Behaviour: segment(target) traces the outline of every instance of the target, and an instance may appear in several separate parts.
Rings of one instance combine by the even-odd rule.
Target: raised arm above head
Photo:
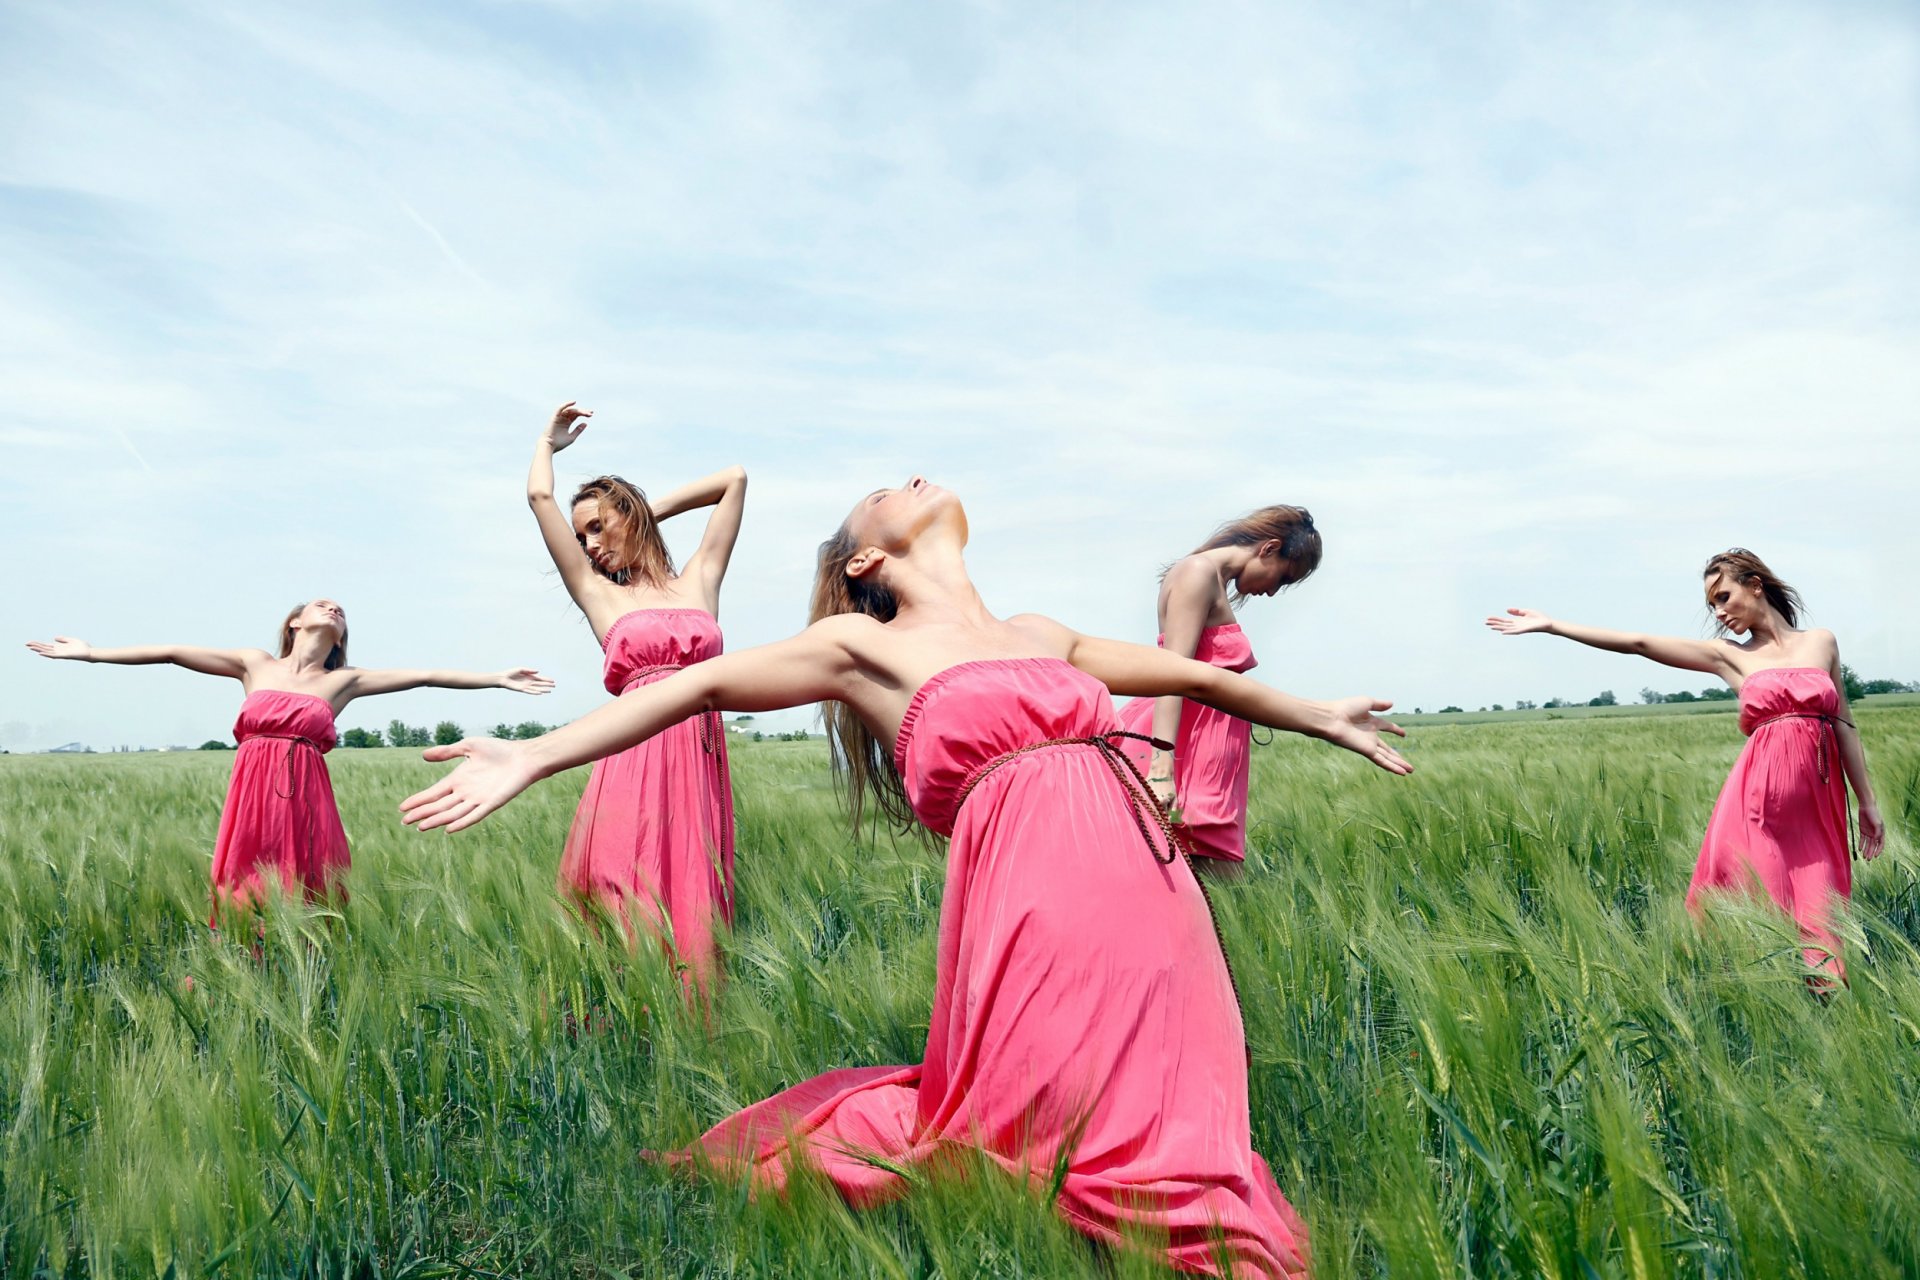
[[[852,619],[836,618],[815,624],[791,639],[717,656],[653,683],[635,688],[578,720],[531,741],[511,743],[493,739],[471,739],[424,752],[428,761],[461,760],[461,764],[439,783],[408,798],[401,806],[406,823],[428,829],[445,825],[454,831],[473,825],[539,779],[631,747],[690,716],[709,710],[763,712],[847,697],[858,667],[845,637]]]
[[[718,595],[742,522],[747,484],[746,468],[737,464],[680,487],[651,503],[655,519],[663,521],[684,512],[709,506],[713,507],[697,550],[683,568],[682,576],[697,579],[706,598],[708,610],[717,612]]]
[[[56,636],[51,642],[29,641],[27,647],[46,658],[128,665],[171,664],[205,674],[244,680],[251,665],[271,660],[270,655],[260,649],[219,649],[172,644],[107,648],[98,648],[73,637]]]
[[[1728,643],[1619,631],[1559,621],[1532,609],[1509,607],[1505,616],[1496,615],[1486,618],[1486,626],[1502,635],[1546,634],[1557,635],[1594,648],[1641,656],[1670,667],[1706,672],[1731,681],[1739,675],[1736,661],[1738,650]]]
[[[553,455],[574,443],[584,431],[592,412],[569,401],[556,409],[548,425],[537,440],[527,482],[527,497],[548,551],[574,603],[591,617],[607,582],[597,574],[568,517],[556,501]]]
[[[1406,735],[1398,726],[1373,714],[1391,708],[1390,700],[1360,697],[1323,701],[1302,699],[1233,672],[1155,648],[1076,633],[1049,620],[1029,616],[1015,620],[1022,625],[1056,629],[1057,641],[1064,646],[1068,662],[1105,683],[1113,693],[1134,696],[1180,695],[1257,724],[1322,739],[1360,755],[1396,775],[1410,773],[1413,767],[1380,737],[1384,734]]]

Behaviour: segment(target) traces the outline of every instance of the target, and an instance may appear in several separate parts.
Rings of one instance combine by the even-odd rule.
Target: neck
[[[302,629],[296,633],[288,659],[296,673],[324,670],[326,662],[335,644],[330,635]]]
[[[910,561],[904,559],[893,561],[889,584],[898,604],[896,619],[914,625],[941,623],[968,625],[985,625],[996,621],[969,578],[962,554],[956,549],[950,553],[923,556]]]
[[[1778,642],[1792,630],[1778,612],[1769,607],[1764,618],[1756,621],[1750,628],[1749,635],[1760,644],[1772,644]]]

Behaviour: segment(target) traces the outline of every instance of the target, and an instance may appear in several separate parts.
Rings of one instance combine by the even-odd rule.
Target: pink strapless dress
[[[595,762],[571,826],[558,874],[561,893],[583,900],[591,897],[626,919],[630,902],[646,928],[658,936],[675,962],[688,966],[701,983],[717,972],[715,921],[731,923],[734,845],[733,807],[724,729],[717,714],[709,712],[688,719],[631,748]],[[658,680],[724,651],[718,621],[701,610],[661,608],[632,611],[613,622],[605,642],[605,688],[616,695]]]
[[[1176,802],[1194,854],[1238,862],[1244,860],[1251,739],[1250,722],[1189,700],[1183,706],[1174,762]],[[1238,623],[1204,628],[1194,659],[1243,674],[1257,665],[1248,640]],[[1151,737],[1155,698],[1136,698],[1120,710],[1121,726],[1131,732]],[[1151,747],[1148,742],[1129,738],[1124,748],[1144,775],[1149,767]],[[1164,634],[1157,642],[1164,647]]]
[[[703,1158],[773,1189],[784,1185],[796,1159],[816,1165],[854,1205],[883,1201],[906,1190],[897,1168],[934,1162],[944,1151],[978,1151],[1039,1187],[1059,1179],[1058,1212],[1083,1233],[1111,1243],[1126,1235],[1162,1241],[1168,1260],[1180,1270],[1218,1275],[1217,1249],[1237,1276],[1303,1276],[1307,1231],[1252,1148],[1242,1020],[1202,893],[1185,858],[1164,865],[1137,823],[1146,797],[1119,760],[1083,739],[1114,730],[1112,700],[1104,686],[1059,659],[972,661],[936,674],[911,700],[894,751],[917,816],[951,840],[938,940],[936,984],[923,1064],[836,1069],[732,1116],[674,1158]]]
[[[304,893],[310,900],[339,895],[338,881],[350,865],[350,855],[324,756],[337,743],[332,705],[314,694],[257,690],[246,697],[232,731],[238,746],[218,833],[212,869],[215,926],[223,908],[246,909],[258,904],[264,874],[273,873],[287,893]]]
[[[1697,909],[1701,895],[1720,890],[1750,890],[1756,881],[1774,901],[1794,918],[1810,945],[1805,952],[1806,962],[1844,979],[1840,940],[1827,928],[1832,899],[1850,897],[1851,882],[1846,791],[1835,718],[1839,715],[1839,698],[1828,672],[1817,668],[1777,668],[1754,672],[1740,688],[1740,727],[1749,738],[1720,793],[1710,817],[1687,898],[1688,907]]]

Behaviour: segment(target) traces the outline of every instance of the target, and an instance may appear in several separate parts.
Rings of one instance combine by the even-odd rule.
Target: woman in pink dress
[[[1245,1276],[1301,1276],[1307,1264],[1306,1231],[1251,1145],[1243,1023],[1200,887],[1161,810],[1118,748],[1111,695],[1180,695],[1258,723],[1326,739],[1399,774],[1410,768],[1383,740],[1382,700],[1303,701],[1224,670],[1150,648],[1081,635],[1043,616],[995,617],[972,585],[963,558],[967,520],[956,496],[919,478],[865,497],[821,552],[810,626],[796,638],[703,662],[531,743],[468,741],[426,755],[464,761],[450,776],[402,804],[409,824],[469,827],[542,776],[613,753],[706,709],[761,711],[823,701],[858,827],[871,806],[950,836],[928,1044],[921,1064],[834,1070],[724,1120],[681,1156],[748,1173],[758,1187],[781,1188],[799,1161],[817,1166],[856,1205],[903,1193],[902,1167],[935,1163],[943,1152],[978,1151],[1037,1186],[1056,1187],[1058,1211],[1075,1227],[1104,1242],[1156,1236],[1169,1261],[1186,1271]]]
[[[565,515],[554,499],[553,454],[575,442],[592,414],[570,402],[560,407],[538,441],[528,479],[528,499],[553,562],[604,651],[604,685],[616,696],[718,655],[724,650],[717,615],[719,593],[742,518],[748,477],[736,466],[681,487],[655,502],[619,476],[600,476],[578,488]],[[567,837],[558,875],[562,894],[582,903],[594,901],[626,921],[635,916],[698,985],[713,977],[718,963],[715,927],[732,919],[734,820],[724,731],[717,715],[708,712],[595,763]],[[677,574],[658,525],[677,513],[712,506],[699,548]]]
[[[214,916],[255,908],[269,887],[318,899],[336,895],[351,859],[323,755],[336,744],[335,717],[354,699],[422,687],[465,689],[505,688],[536,695],[550,691],[553,681],[525,667],[492,674],[453,671],[360,669],[347,665],[347,624],[343,607],[328,598],[294,607],[281,624],[277,656],[260,649],[213,649],[179,645],[97,648],[68,636],[27,646],[49,658],[120,664],[173,664],[201,673],[238,679],[247,693],[232,731],[238,746],[212,861]]]
[[[1561,622],[1534,611],[1514,607],[1486,622],[1502,634],[1552,633],[1598,648],[1646,657],[1672,667],[1710,673],[1726,681],[1739,697],[1741,731],[1749,737],[1714,806],[1686,899],[1695,910],[1708,893],[1760,888],[1795,920],[1807,945],[1804,954],[1807,965],[1845,980],[1840,941],[1828,926],[1832,899],[1851,897],[1846,787],[1850,783],[1858,804],[1862,857],[1873,859],[1883,848],[1884,829],[1842,683],[1838,643],[1830,630],[1798,628],[1803,600],[1751,551],[1736,547],[1711,558],[1703,571],[1706,599],[1722,638],[1706,641],[1619,632]]]
[[[1322,538],[1307,510],[1289,505],[1267,506],[1220,527],[1201,547],[1163,572],[1158,600],[1160,648],[1242,674],[1257,665],[1251,647],[1235,616],[1239,603],[1254,595],[1270,596],[1311,576],[1322,558]],[[1247,721],[1177,697],[1135,700],[1121,709],[1120,725],[1140,738],[1127,740],[1127,750],[1157,796],[1183,826],[1194,855],[1234,865],[1244,861],[1251,727]]]

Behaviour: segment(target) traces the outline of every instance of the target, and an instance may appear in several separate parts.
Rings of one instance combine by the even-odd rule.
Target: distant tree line
[[[356,728],[347,729],[340,737],[340,745],[345,748],[420,747],[431,745],[449,745],[460,741],[467,736],[461,725],[451,721],[441,721],[431,730],[417,726],[410,726],[395,718],[385,730]],[[531,721],[514,725],[500,723],[488,733],[494,738],[526,740],[539,737],[554,727]]]
[[[1871,695],[1902,693],[1920,693],[1920,682],[1905,682],[1889,679],[1863,679],[1848,665],[1842,663],[1842,682],[1846,698],[1852,702]],[[1700,690],[1665,693],[1647,687],[1640,691],[1640,701],[1644,704],[1711,702],[1736,701],[1738,694],[1724,685],[1714,685]],[[1513,710],[1560,709],[1576,707],[1610,707],[1620,705],[1613,690],[1604,690],[1596,696],[1583,701],[1554,697],[1542,703],[1527,699],[1515,700]],[[1440,708],[1439,714],[1463,713],[1464,709],[1456,704]],[[1496,703],[1479,711],[1503,711],[1505,706]],[[1415,714],[1424,714],[1421,708],[1415,707]]]

